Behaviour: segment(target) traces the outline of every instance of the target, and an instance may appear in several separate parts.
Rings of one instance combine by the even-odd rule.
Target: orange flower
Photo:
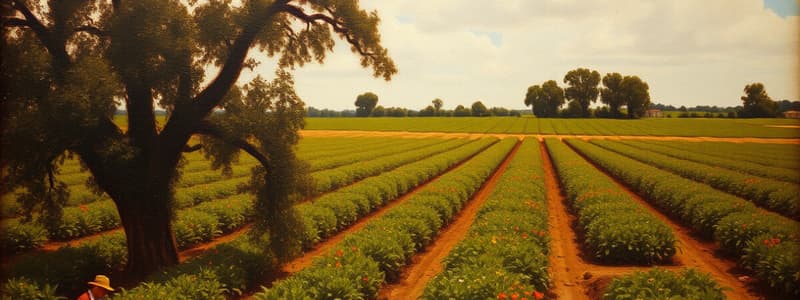
[[[82,205],[79,205],[79,209],[83,212],[84,212],[84,213],[88,211],[88,206],[84,204],[80,204]]]
[[[506,292],[500,292],[502,293],[498,294],[497,299],[508,299],[508,296],[504,293]]]
[[[369,278],[367,276],[363,276],[362,279],[362,281],[367,282],[369,281]]]
[[[336,250],[338,251],[334,254],[338,257],[344,256],[342,255],[344,254],[342,250]]]
[[[511,295],[511,299],[514,300],[518,300],[519,298],[519,294],[517,293],[515,293]]]
[[[341,264],[338,260],[335,265],[336,268],[340,268],[341,266]]]

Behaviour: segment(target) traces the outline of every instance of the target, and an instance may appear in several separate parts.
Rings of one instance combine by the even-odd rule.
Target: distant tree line
[[[378,104],[378,96],[370,91],[357,96],[355,103],[356,109],[339,111],[309,107],[306,112],[306,116],[311,117],[432,117],[436,116],[443,117],[463,117],[474,116],[478,117],[499,116],[519,116],[523,113],[519,110],[515,110],[502,107],[494,107],[488,108],[480,101],[475,101],[469,108],[462,105],[458,105],[452,110],[443,109],[444,101],[438,98],[431,101],[431,104],[420,110],[416,110],[399,107],[385,107]]]
[[[539,85],[529,86],[523,103],[531,108],[531,112],[538,117],[585,118],[642,118],[649,109],[665,111],[664,116],[681,118],[720,117],[736,118],[771,117],[781,117],[783,112],[791,110],[800,110],[800,101],[773,101],[767,94],[762,83],[754,83],[747,85],[744,89],[745,96],[740,97],[744,105],[733,107],[703,106],[688,107],[682,106],[678,107],[650,102],[649,85],[638,76],[609,73],[602,77],[598,71],[581,68],[567,72],[563,80],[567,87],[561,88],[555,80],[549,80]],[[519,116],[527,112],[499,107],[488,108],[480,101],[476,101],[470,106],[458,105],[452,110],[443,109],[444,101],[436,97],[429,105],[419,111],[400,107],[385,107],[378,104],[378,94],[367,92],[357,96],[355,103],[356,109],[339,111],[309,107],[305,114],[309,117],[455,117]],[[593,109],[589,106],[599,99],[604,105]],[[561,107],[567,104],[566,109]]]

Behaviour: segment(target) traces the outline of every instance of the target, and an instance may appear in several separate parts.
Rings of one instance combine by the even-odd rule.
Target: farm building
[[[664,117],[663,113],[661,110],[657,109],[650,109],[645,112],[645,117],[657,117],[659,118]]]
[[[783,115],[785,118],[789,118],[800,119],[800,111],[790,110],[791,111],[787,111],[783,112]]]

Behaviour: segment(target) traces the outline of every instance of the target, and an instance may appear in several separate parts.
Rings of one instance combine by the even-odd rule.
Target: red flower
[[[362,279],[362,281],[367,282],[369,281],[369,278],[367,276],[363,276]]]
[[[340,268],[341,266],[341,264],[338,260],[335,265],[336,268]]]
[[[500,292],[502,293],[498,294],[497,299],[508,299],[508,296],[504,293],[506,292]]]
[[[338,251],[334,254],[338,257],[344,256],[342,255],[344,254],[342,250],[336,250]]]
[[[79,204],[79,208],[83,213],[84,211],[84,213],[88,211],[88,206],[84,205],[86,204],[81,204],[80,206]]]
[[[519,294],[517,293],[515,293],[511,295],[511,299],[514,300],[518,300],[519,298]]]
[[[536,291],[534,291],[534,295],[535,299],[542,299],[544,298],[544,294],[540,292]]]
[[[523,239],[527,239],[528,237],[527,233],[523,233],[522,236]]]

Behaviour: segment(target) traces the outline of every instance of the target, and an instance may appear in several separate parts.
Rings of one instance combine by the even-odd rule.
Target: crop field
[[[791,138],[800,138],[800,121],[793,119],[697,119],[649,118],[637,120],[595,119],[565,119],[518,117],[493,117],[489,118],[471,117],[447,117],[397,118],[387,117],[383,118],[307,118],[307,130],[350,130],[383,131],[438,132],[490,133],[561,135],[607,135],[611,136],[622,135],[676,136],[737,137]]]
[[[219,299],[230,298],[267,299],[603,299],[683,297],[689,299],[782,299],[800,296],[800,151],[797,145],[694,140],[593,138],[585,135],[672,135],[671,120],[645,120],[620,129],[610,125],[616,120],[557,120],[526,118],[469,119],[478,122],[423,122],[408,131],[476,132],[471,128],[488,128],[489,133],[577,134],[582,137],[495,137],[490,134],[465,137],[444,137],[414,132],[390,136],[379,133],[407,123],[400,119],[310,119],[309,129],[343,130],[329,136],[304,136],[295,151],[308,165],[314,184],[307,199],[298,199],[293,207],[299,218],[295,233],[299,243],[284,261],[265,249],[266,240],[249,234],[256,218],[253,196],[240,189],[259,162],[243,153],[226,173],[214,169],[201,151],[184,154],[182,173],[175,187],[173,228],[182,263],[152,275],[144,282],[121,282],[122,289],[112,299]],[[19,190],[3,195],[1,235],[3,294],[76,296],[95,272],[119,277],[127,259],[125,234],[113,200],[85,184],[93,180],[77,160],[65,160],[57,176],[71,192],[60,218],[47,223],[35,208],[30,219],[25,218],[26,201]],[[682,120],[681,126],[696,126],[695,122],[719,122],[720,126],[701,129],[711,137],[797,137],[797,129],[764,127],[762,120]],[[732,121],[746,130],[726,131]],[[772,124],[796,124],[785,120],[771,120]]]

